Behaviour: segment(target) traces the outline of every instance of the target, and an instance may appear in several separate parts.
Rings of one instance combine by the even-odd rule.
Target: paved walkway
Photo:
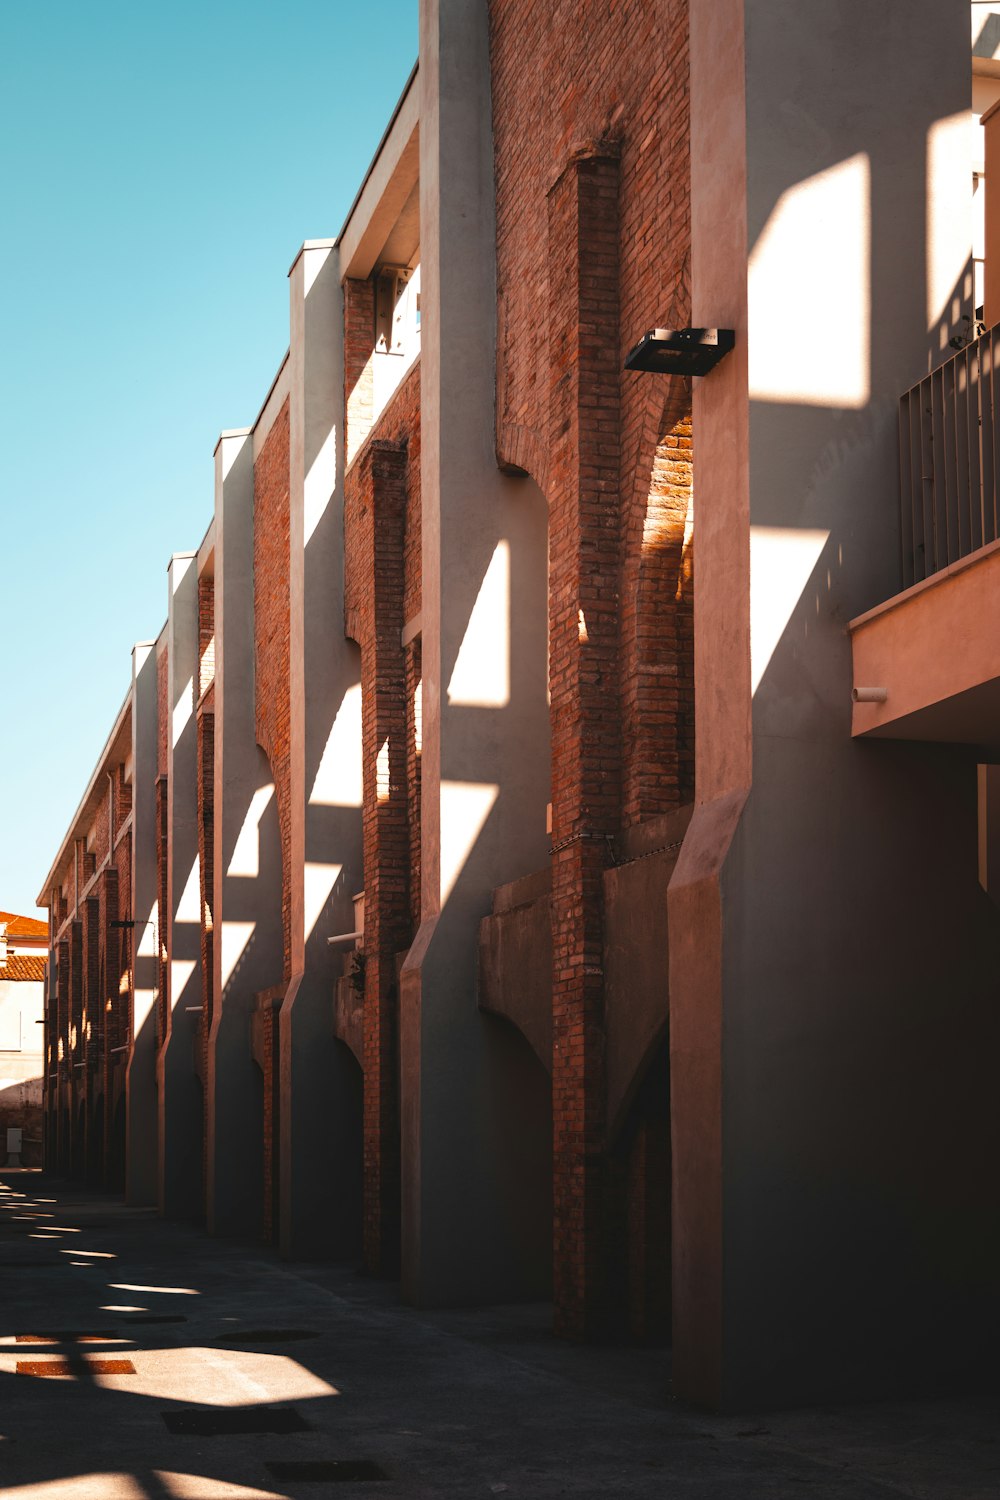
[[[545,1500],[556,1496],[675,1500],[762,1500],[811,1494],[826,1500],[996,1500],[1000,1493],[1000,1422],[996,1398],[815,1410],[767,1417],[714,1418],[667,1401],[668,1363],[662,1354],[573,1348],[549,1337],[546,1308],[527,1307],[430,1315],[398,1307],[391,1289],[327,1267],[287,1267],[260,1249],[228,1246],[108,1199],[73,1191],[33,1173],[0,1172],[0,1494],[8,1500],[263,1500],[267,1497],[446,1497]]]

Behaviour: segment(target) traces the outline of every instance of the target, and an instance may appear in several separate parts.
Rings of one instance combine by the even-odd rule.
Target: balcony
[[[899,408],[900,517],[903,586],[908,589],[995,541],[998,534],[997,478],[1000,458],[1000,324],[973,341],[903,395]]]
[[[988,627],[1000,600],[1000,503],[1000,324],[961,349],[902,396],[899,411],[900,519],[903,591],[851,622],[854,688],[852,734],[857,737],[931,741],[969,745],[984,761],[1000,757],[1000,637]]]

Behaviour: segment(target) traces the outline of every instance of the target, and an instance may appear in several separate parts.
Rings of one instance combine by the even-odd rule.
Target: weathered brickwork
[[[374,376],[373,357],[374,335],[374,283],[370,280],[362,281],[348,278],[344,284],[344,350],[345,372],[346,448],[347,463],[351,462],[371,431],[374,411]]]
[[[397,961],[412,940],[415,908],[412,864],[413,829],[419,826],[418,764],[412,737],[412,668],[415,642],[405,649],[401,639],[409,608],[419,596],[419,366],[412,370],[367,440],[347,475],[345,490],[345,612],[361,648],[365,923],[363,945],[364,979],[364,1250],[366,1267],[375,1274],[395,1274],[398,1269],[400,1191],[398,1005]]]
[[[277,1243],[279,1228],[279,1202],[280,1190],[279,1155],[281,1087],[280,1082],[280,1033],[279,1014],[286,987],[282,984],[258,996],[258,1010],[255,1021],[259,1028],[259,1062],[263,1075],[263,1107],[264,1123],[263,1146],[263,1237],[267,1243]]]
[[[613,325],[620,357],[651,325],[682,325],[688,320],[689,167],[686,5],[676,0],[652,9],[638,0],[607,6],[561,1],[537,7],[520,0],[491,0],[491,20],[497,208],[498,306],[498,450],[503,461],[530,472],[548,492],[549,447],[547,309],[565,273],[564,248],[549,242],[545,194],[571,157],[608,142],[620,157],[618,317]],[[690,541],[690,407],[686,383],[628,374],[621,377],[620,406],[621,643],[623,772],[622,822],[627,826],[691,800],[693,793],[692,563]]]
[[[258,741],[267,755],[275,785],[282,858],[282,921],[285,980],[291,974],[290,797],[290,674],[289,517],[289,402],[285,401],[254,465],[254,605],[256,729]]]
[[[583,1334],[608,1322],[610,1266],[625,1257],[636,1281],[632,1324],[657,1301],[646,1267],[667,1256],[664,1224],[642,1209],[663,1162],[642,1141],[619,1181],[608,1159],[604,1099],[602,874],[616,833],[690,801],[693,795],[693,676],[690,394],[685,383],[622,373],[622,354],[651,326],[688,321],[689,170],[686,6],[675,0],[652,10],[638,0],[607,5],[490,0],[497,219],[498,312],[497,451],[503,466],[530,473],[548,496],[550,527],[550,681],[552,704],[554,1266],[557,1327],[566,1333]]]
[[[109,772],[86,839],[76,840],[67,859],[69,872],[52,892],[51,911],[63,917],[56,930],[43,1037],[45,1068],[43,1099],[46,1161],[97,1186],[120,1188],[124,1181],[124,1141],[116,1127],[123,1119],[127,1045],[131,1033],[133,989],[130,953],[133,937],[128,911],[131,885],[131,790],[121,763]],[[99,843],[96,830],[107,830]],[[86,885],[79,880],[89,870]]]
[[[663,1336],[669,1324],[670,1105],[662,1075],[644,1061],[623,1102],[607,1065],[614,997],[614,906],[607,893],[629,833],[689,803],[694,792],[691,501],[693,432],[685,382],[623,373],[623,351],[653,324],[688,320],[688,166],[686,6],[667,0],[489,0],[497,233],[496,461],[507,471],[533,476],[548,502],[548,636],[538,623],[533,672],[547,653],[551,704],[551,968],[547,930],[535,975],[540,1002],[552,1001],[552,1245],[557,1329],[573,1337],[629,1330],[637,1339]],[[360,647],[364,928],[354,955],[361,1007],[330,994],[329,1026],[361,1057],[364,1258],[370,1272],[394,1276],[401,1268],[399,966],[420,924],[422,673],[420,361],[376,419],[373,280],[343,284],[344,421],[337,415],[338,458],[344,459],[344,628]],[[262,879],[244,882],[226,915],[248,942],[231,971],[232,1010],[220,1017],[214,991],[215,590],[210,540],[200,554],[196,725],[201,1007],[193,1067],[206,1088],[203,1180],[218,1198],[233,1144],[251,1138],[254,1233],[259,1233],[258,1194],[263,1172],[263,1233],[286,1246],[298,1212],[298,1158],[280,1193],[281,1007],[292,976],[290,410],[315,393],[295,384],[323,363],[292,359],[280,378],[294,394],[248,441],[238,463],[255,453],[252,496],[253,683],[232,672],[227,727],[241,692],[276,789],[258,854]],[[102,1172],[115,1158],[112,1137],[128,1053],[134,948],[142,929],[112,929],[113,912],[131,920],[130,792],[121,766],[105,802],[60,857],[52,913],[57,932],[57,1000],[46,1033],[51,1160],[88,1170],[100,1147]],[[169,723],[167,652],[155,658],[159,714],[155,794],[157,1004],[151,1021],[161,1045],[166,1035]],[[240,508],[244,470],[230,469],[218,520],[220,578],[231,565],[240,587],[248,518]],[[300,1150],[298,1045],[314,1003],[307,988],[296,989],[292,1052],[298,1095],[285,1150]],[[276,813],[281,861],[282,960],[272,948],[270,818]],[[549,1207],[539,1191],[531,1209],[531,1259],[543,1261]],[[537,1162],[548,1159],[541,1072],[537,1074]],[[348,1087],[337,1096],[338,1132],[357,1105]],[[545,794],[532,784],[534,830],[540,839]],[[206,1090],[234,1068],[229,1098]],[[140,851],[143,900],[148,904],[149,851]],[[448,1088],[449,1080],[420,1074],[419,1089]],[[476,777],[458,758],[441,774]],[[353,827],[342,870],[356,870]],[[532,1042],[539,1059],[548,1060],[548,1037]],[[486,1193],[498,1161],[482,1162]]]
[[[199,698],[206,693],[214,680],[215,668],[214,575],[201,573],[198,580],[199,651],[199,673],[198,694]]]
[[[168,1035],[169,1025],[168,1007],[169,1003],[168,982],[169,967],[168,934],[169,885],[168,880],[169,869],[168,780],[167,775],[158,775],[156,783],[156,840],[157,896],[156,932],[157,950],[157,1045],[162,1047]]]
[[[550,192],[548,241],[567,270],[554,292],[550,310],[552,439],[549,462],[550,530],[550,684],[553,733],[552,752],[553,1119],[554,1287],[558,1329],[586,1333],[602,1310],[603,1147],[604,1143],[602,878],[608,845],[620,822],[620,739],[618,595],[620,537],[617,510],[619,439],[616,323],[618,283],[618,161],[603,154],[572,162]]]
[[[419,634],[405,647],[406,698],[407,796],[409,831],[410,909],[412,927],[415,933],[419,925],[421,916],[421,760],[422,738],[422,643]]]

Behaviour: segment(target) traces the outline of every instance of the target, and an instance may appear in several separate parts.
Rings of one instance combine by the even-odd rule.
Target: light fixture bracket
[[[703,376],[710,372],[735,345],[735,330],[722,328],[695,328],[671,329],[655,328],[647,331],[626,357],[623,367],[633,371],[690,376]]]

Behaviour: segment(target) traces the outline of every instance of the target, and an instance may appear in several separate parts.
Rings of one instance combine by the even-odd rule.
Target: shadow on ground
[[[1000,1491],[1000,1428],[995,1397],[806,1411],[755,1418],[712,1418],[668,1400],[669,1363],[661,1352],[577,1348],[552,1339],[545,1305],[426,1314],[399,1307],[394,1290],[337,1267],[283,1265],[262,1248],[234,1246],[32,1172],[0,1171],[0,1487],[7,1500],[259,1500],[265,1497],[371,1496],[633,1497],[678,1500],[799,1496],[807,1489],[830,1500],[916,1495],[923,1500],[993,1500]]]

